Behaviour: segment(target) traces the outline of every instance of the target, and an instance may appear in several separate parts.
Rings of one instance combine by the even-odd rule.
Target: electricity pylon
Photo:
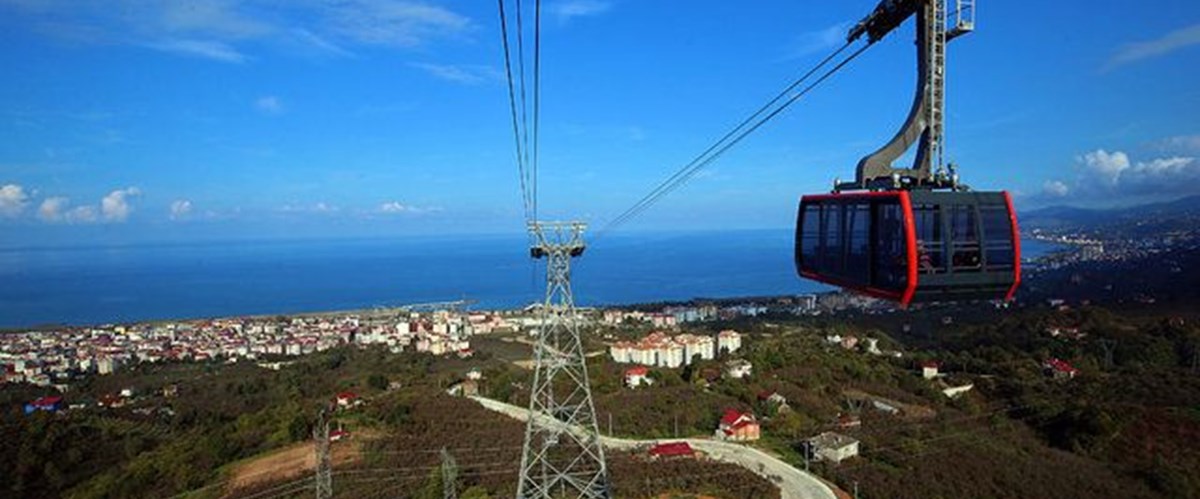
[[[441,451],[441,458],[442,462],[441,466],[443,482],[443,499],[457,499],[457,482],[458,470],[456,462],[452,455],[451,455],[444,446]]]
[[[330,445],[330,432],[329,407],[322,409],[313,430],[313,435],[315,446],[316,467],[315,478],[315,490],[317,499],[331,499],[333,495],[332,491]]]
[[[547,289],[540,315],[540,329],[534,351],[535,365],[518,490],[517,499],[567,498],[607,498],[611,496],[604,454],[599,441],[599,433],[570,282],[571,258],[581,256],[585,248],[582,235],[587,225],[580,222],[530,222],[529,229],[532,237],[531,256],[536,259],[547,258]]]

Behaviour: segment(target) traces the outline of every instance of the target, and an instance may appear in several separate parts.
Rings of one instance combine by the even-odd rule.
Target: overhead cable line
[[[792,83],[777,95],[711,145],[704,151],[665,180],[610,222],[601,230],[600,234],[608,232],[626,223],[639,215],[662,198],[684,184],[693,177],[702,169],[717,159],[747,136],[755,131],[830,77],[872,45],[867,44],[852,53],[808,85],[796,92],[797,88],[847,49],[853,43],[848,41]]]
[[[517,100],[512,68],[508,29],[508,22],[504,6],[504,0],[498,0],[498,5],[501,28],[502,42],[505,60],[505,71],[508,87],[508,93],[510,105],[511,125],[513,130],[522,201],[526,220],[531,220],[531,199],[527,185],[527,180],[522,143],[522,136],[520,124],[518,120]]]
[[[537,172],[539,160],[540,98],[540,35],[541,1],[535,0],[532,56],[527,52],[525,40],[525,7],[521,0],[515,0],[514,26],[515,34],[510,35],[509,24],[509,13],[505,8],[506,0],[498,0],[498,6],[505,61],[505,69],[510,107],[510,116],[513,133],[524,215],[527,224],[537,218]],[[533,60],[532,76],[526,71],[527,61],[531,56]],[[515,38],[515,52],[510,41],[510,36]]]

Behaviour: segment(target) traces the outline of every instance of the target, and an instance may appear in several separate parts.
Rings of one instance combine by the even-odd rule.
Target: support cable
[[[513,76],[508,30],[508,22],[504,7],[504,0],[498,0],[498,5],[505,62],[505,72],[507,81],[510,106],[511,123],[513,131],[516,150],[516,156],[519,173],[521,194],[524,211],[524,216],[527,221],[531,220],[531,198],[527,184],[527,177],[524,158],[525,158],[524,149],[522,145],[522,134],[518,119],[516,91]]]
[[[847,42],[821,61],[777,95],[737,125],[690,162],[665,180],[641,199],[610,222],[600,231],[595,239],[635,218],[662,198],[681,186],[693,177],[702,169],[714,161],[750,134],[755,131],[830,77],[872,45],[864,45],[823,74],[813,82],[794,94],[794,90],[843,52],[853,42]]]

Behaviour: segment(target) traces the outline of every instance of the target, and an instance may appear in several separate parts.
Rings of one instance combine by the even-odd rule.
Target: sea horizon
[[[265,315],[310,314],[467,299],[480,309],[512,309],[544,299],[544,264],[529,257],[525,234],[496,234],[310,238],[221,241],[183,241],[140,244],[0,249],[0,276],[6,284],[0,291],[0,329],[17,329]],[[834,289],[796,276],[792,260],[792,229],[737,229],[607,234],[573,262],[573,289],[578,306],[614,306],[656,302],[804,294]],[[1026,238],[1027,255],[1044,253],[1051,246]]]

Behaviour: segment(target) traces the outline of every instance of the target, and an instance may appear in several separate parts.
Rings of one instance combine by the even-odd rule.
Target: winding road
[[[709,458],[738,465],[770,480],[781,489],[781,499],[836,499],[834,492],[828,486],[812,475],[800,470],[777,458],[755,448],[729,442],[705,439],[671,439],[671,441],[685,441],[695,449],[706,453]],[[527,421],[529,411],[525,408],[474,395],[471,399],[479,403],[486,409],[501,413],[521,421]],[[605,447],[624,450],[655,444],[659,440],[636,440],[616,438],[600,435],[601,444]],[[542,424],[563,426],[566,431],[580,432],[579,428],[567,427],[564,423],[540,414],[539,419]]]

